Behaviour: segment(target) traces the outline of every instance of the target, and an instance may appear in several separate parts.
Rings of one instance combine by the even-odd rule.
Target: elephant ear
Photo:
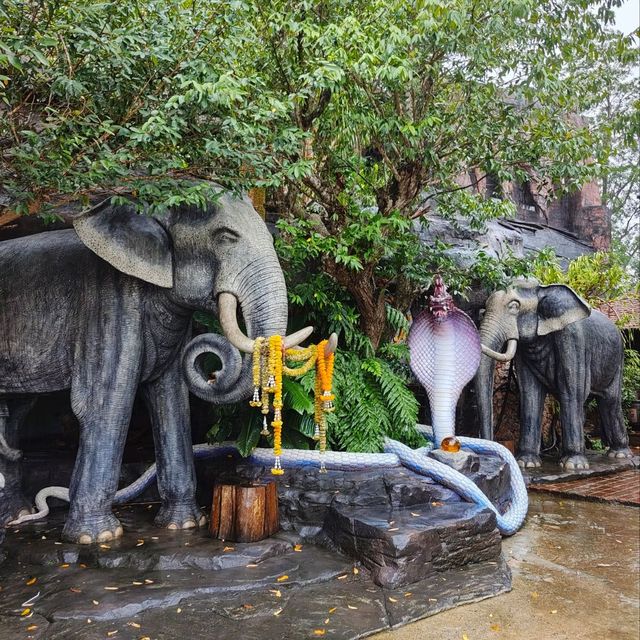
[[[560,330],[569,324],[588,317],[592,313],[589,305],[569,287],[565,285],[555,284],[557,285],[540,286],[538,290],[538,320],[537,335],[545,335]]]
[[[83,243],[97,255],[122,272],[161,287],[169,288],[173,286],[172,245],[169,235],[158,221],[154,218],[136,213],[135,208],[129,205],[125,206],[113,207],[106,201],[78,215],[73,221],[74,228]]]

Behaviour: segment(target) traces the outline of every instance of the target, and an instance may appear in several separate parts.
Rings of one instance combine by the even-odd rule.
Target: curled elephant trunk
[[[183,365],[187,382],[191,392],[206,401],[216,404],[227,404],[247,399],[253,391],[252,368],[252,357],[254,338],[258,336],[284,335],[287,323],[287,306],[286,289],[280,268],[274,255],[273,264],[256,263],[255,267],[239,282],[234,284],[234,292],[221,292],[218,297],[219,316],[224,335],[206,334],[194,338],[185,348],[183,355]],[[223,365],[215,373],[212,379],[208,379],[204,370],[205,356],[208,352],[217,355]],[[237,303],[240,303],[246,334],[241,331],[236,316]],[[294,336],[293,342],[304,340],[314,329],[308,328]],[[247,354],[242,358],[242,352]]]
[[[505,343],[506,337],[503,328],[489,317],[485,317],[480,330],[482,350],[482,355],[479,368],[476,374],[474,383],[480,422],[480,434],[483,439],[493,440],[493,388],[495,368],[495,362],[500,361],[504,362],[512,360],[516,351],[517,341],[513,339],[508,340],[507,349],[504,354],[499,351]]]

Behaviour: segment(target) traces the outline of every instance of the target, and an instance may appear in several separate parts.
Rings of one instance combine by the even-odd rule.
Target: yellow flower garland
[[[283,404],[282,393],[282,373],[291,377],[300,377],[316,366],[314,411],[315,425],[314,439],[318,440],[321,454],[326,451],[326,414],[334,410],[333,402],[335,398],[331,390],[333,373],[334,353],[325,356],[327,340],[303,349],[283,349],[282,337],[277,335],[267,339],[260,337],[255,340],[253,358],[253,375],[254,393],[249,405],[260,408],[263,415],[263,424],[262,435],[269,435],[267,419],[270,407],[269,394],[274,395],[272,404],[274,413],[272,422],[273,432],[274,466],[270,471],[275,475],[280,475],[284,472],[281,466],[282,442],[282,408]],[[321,461],[320,472],[326,472],[324,461]],[[286,361],[297,364],[300,366],[287,366]]]
[[[274,445],[273,445],[275,460],[274,466],[270,472],[275,475],[280,475],[284,473],[281,467],[280,459],[282,448],[281,438],[283,425],[281,412],[283,404],[282,399],[282,378],[283,358],[282,337],[278,335],[274,335],[269,338],[269,346],[270,374],[273,378],[272,392],[274,396],[273,400],[274,418],[271,424],[274,430]]]

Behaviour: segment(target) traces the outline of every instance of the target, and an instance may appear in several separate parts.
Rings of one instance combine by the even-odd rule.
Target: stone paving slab
[[[569,497],[575,497],[606,502],[614,502],[627,505],[640,506],[640,470],[628,470],[614,474],[616,475],[599,476],[563,482],[530,485],[530,490],[554,493]]]

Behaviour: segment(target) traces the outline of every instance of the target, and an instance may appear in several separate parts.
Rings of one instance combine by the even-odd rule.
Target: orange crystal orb
[[[440,448],[444,451],[449,452],[456,452],[460,451],[461,445],[459,440],[455,436],[451,436],[443,439],[441,442]]]

